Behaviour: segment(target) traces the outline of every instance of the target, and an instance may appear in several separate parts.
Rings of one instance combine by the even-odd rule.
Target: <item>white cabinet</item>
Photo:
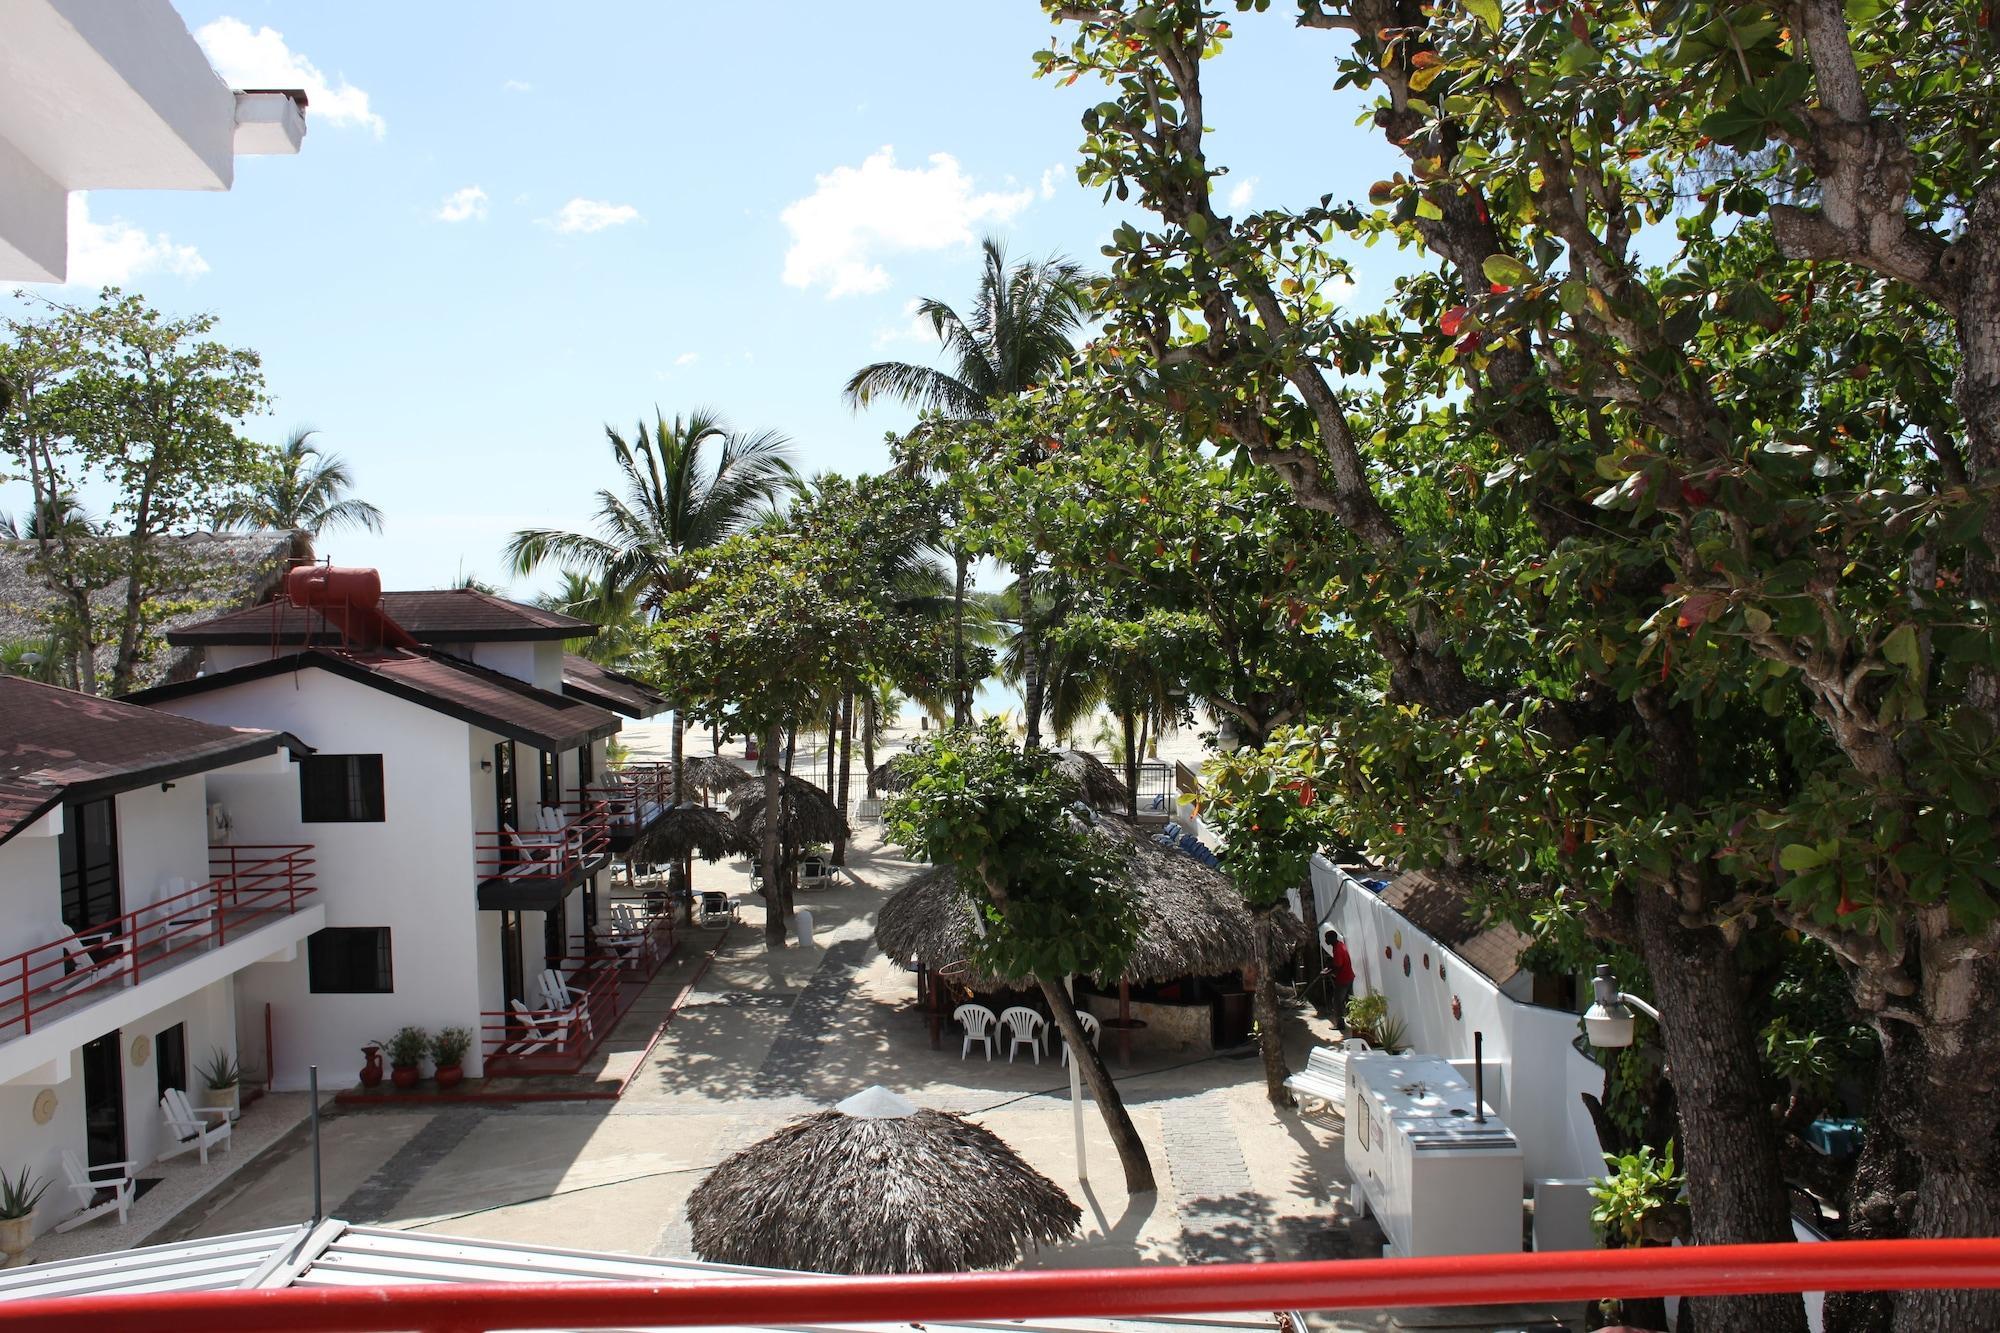
[[[1520,1251],[1523,1225],[1523,1163],[1516,1137],[1489,1107],[1482,1123],[1475,1115],[1472,1090],[1447,1061],[1434,1057],[1365,1052],[1352,1054],[1348,1060],[1345,1153],[1356,1205],[1374,1213],[1396,1256],[1429,1256]]]

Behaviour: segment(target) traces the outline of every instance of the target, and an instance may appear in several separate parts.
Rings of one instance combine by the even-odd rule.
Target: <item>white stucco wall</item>
[[[267,1004],[275,1034],[274,1085],[286,1089],[304,1088],[309,1064],[320,1065],[323,1084],[340,1087],[361,1066],[360,1048],[406,1024],[478,1028],[481,997],[473,841],[476,799],[491,813],[491,776],[477,769],[478,750],[466,724],[327,672],[312,670],[247,682],[167,702],[167,710],[219,722],[287,730],[323,753],[375,753],[383,756],[386,819],[379,823],[302,823],[295,794],[286,801],[238,783],[219,793],[237,824],[231,840],[314,843],[317,880],[328,926],[390,928],[394,992],[386,994],[311,994],[305,948],[289,961],[259,964],[239,975],[239,1011],[246,1030],[261,1031]],[[481,1072],[477,1049],[467,1061],[469,1075]]]
[[[1604,1169],[1593,1127],[1578,1094],[1602,1091],[1601,1067],[1570,1046],[1580,1027],[1577,1015],[1523,1003],[1504,994],[1492,981],[1419,930],[1370,891],[1345,876],[1323,857],[1314,857],[1312,874],[1316,897],[1346,941],[1356,973],[1354,994],[1383,994],[1392,1016],[1406,1024],[1409,1044],[1420,1052],[1467,1060],[1473,1056],[1474,1032],[1482,1032],[1488,1067],[1500,1066],[1503,1092],[1492,1100],[1521,1145],[1529,1177],[1565,1178],[1602,1175]],[[1408,977],[1402,972],[1405,955],[1411,962]]]

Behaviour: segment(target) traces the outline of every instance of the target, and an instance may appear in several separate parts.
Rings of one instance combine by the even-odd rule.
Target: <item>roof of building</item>
[[[1503,984],[1521,970],[1519,959],[1531,940],[1509,923],[1495,921],[1485,914],[1468,916],[1466,896],[1426,872],[1411,870],[1396,876],[1379,896],[1381,901],[1497,984]]]
[[[383,592],[381,608],[390,619],[424,644],[561,640],[592,636],[597,626],[574,617],[467,588]],[[269,603],[182,625],[167,636],[175,646],[296,646],[341,642],[341,632],[315,610],[297,607],[281,597]]]
[[[575,654],[565,654],[563,661],[563,688],[565,693],[636,719],[647,718],[668,709],[671,703],[663,693],[632,677]]]
[[[551,751],[575,748],[618,731],[620,719],[606,710],[538,688],[510,676],[440,653],[389,648],[359,650],[317,647],[129,695],[134,703],[153,704],[307,669],[324,670],[538,748]]]
[[[151,623],[137,678],[143,684],[191,675],[199,665],[199,651],[176,651],[180,629],[205,622],[220,612],[251,606],[273,593],[293,562],[312,559],[311,542],[302,534],[285,531],[197,533],[161,538],[157,548],[159,573],[148,588],[151,608],[165,610]],[[38,569],[39,547],[33,540],[0,539],[0,641],[35,642],[51,637],[52,619],[61,613],[63,593]],[[122,578],[90,594],[93,610],[109,620],[121,611],[126,587]],[[109,678],[116,657],[115,643],[98,648],[95,659],[100,678]],[[83,538],[94,549],[123,539]]]
[[[105,795],[259,757],[284,746],[302,752],[310,749],[284,733],[222,726],[0,674],[0,842],[6,841],[61,801]]]
[[[471,1239],[330,1221],[109,1253],[0,1271],[0,1302],[70,1296],[345,1286],[392,1286],[445,1283],[697,1282],[821,1275]],[[1270,1314],[1196,1314],[1148,1319],[1075,1318],[862,1326],[797,1319],[780,1326],[787,1329],[866,1329],[873,1333],[906,1333],[923,1328],[938,1333],[977,1329],[1003,1333],[1187,1333],[1197,1330],[1229,1330],[1233,1333],[1270,1333],[1274,1322]]]

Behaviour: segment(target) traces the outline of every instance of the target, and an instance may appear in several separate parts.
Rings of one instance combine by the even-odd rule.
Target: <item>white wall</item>
[[[61,935],[58,835],[62,826],[62,809],[56,808],[0,846],[0,958],[35,948]],[[0,976],[0,999],[11,996],[18,985]]]
[[[1601,1176],[1604,1169],[1592,1125],[1578,1093],[1602,1090],[1602,1069],[1569,1044],[1581,1028],[1577,1015],[1522,1003],[1504,994],[1491,980],[1432,939],[1321,856],[1311,866],[1315,896],[1323,908],[1337,900],[1329,918],[1345,939],[1356,973],[1354,994],[1383,994],[1391,1014],[1406,1025],[1410,1045],[1420,1052],[1470,1060],[1476,1031],[1483,1033],[1486,1061],[1503,1069],[1504,1101],[1495,1104],[1521,1145],[1529,1177]],[[1405,977],[1402,962],[1407,955],[1411,971]]]
[[[360,1048],[404,1025],[478,1027],[482,1007],[473,844],[475,799],[491,813],[491,776],[476,769],[479,751],[466,724],[327,672],[309,669],[280,677],[248,681],[166,702],[165,710],[223,723],[287,730],[323,753],[380,753],[383,757],[386,820],[379,823],[302,823],[296,796],[274,800],[270,790],[216,777],[212,784],[236,823],[231,842],[307,842],[315,845],[317,883],[329,926],[385,926],[391,929],[392,994],[310,994],[305,948],[293,960],[255,965],[239,975],[239,1012],[246,1031],[262,1032],[264,1005],[270,1005],[276,1048],[275,1085],[288,1090],[305,1087],[308,1064],[319,1064],[324,1085],[341,1086],[361,1064]],[[470,1076],[481,1072],[477,1048],[466,1062]]]

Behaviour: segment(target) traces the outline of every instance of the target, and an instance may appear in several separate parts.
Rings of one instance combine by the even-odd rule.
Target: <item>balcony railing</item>
[[[0,1042],[28,1034],[55,1012],[97,999],[219,947],[272,920],[297,913],[314,892],[311,845],[234,845],[209,848],[209,880],[124,914],[0,960]]]
[[[594,927],[588,950],[580,937],[572,937],[573,955],[559,960],[556,968],[569,986],[582,993],[563,1006],[551,1007],[545,1002],[481,1014],[482,1042],[487,1076],[576,1073],[598,1048],[674,950],[676,942],[672,909],[648,910],[621,900],[619,906],[630,912],[621,923],[615,911]],[[539,995],[539,984],[530,982],[530,992]]]
[[[527,883],[565,880],[595,868],[608,853],[610,816],[603,803],[592,800],[553,828],[475,832],[475,862],[479,879]]]

